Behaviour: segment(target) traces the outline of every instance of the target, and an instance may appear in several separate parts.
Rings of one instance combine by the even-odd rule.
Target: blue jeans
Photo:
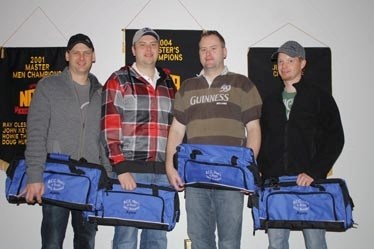
[[[238,191],[221,190],[187,187],[186,192],[187,229],[188,235],[192,243],[192,249],[216,249],[215,231],[217,227],[218,241],[218,247],[221,249],[239,249],[241,244],[242,222],[244,194]]]
[[[302,229],[306,249],[327,249],[327,245],[326,241],[325,236],[326,231],[321,229]],[[287,249],[290,247],[288,242],[290,234],[290,229],[268,229],[268,233],[269,245],[268,249]]]
[[[97,227],[96,225],[84,221],[81,211],[75,210],[71,210],[66,208],[50,205],[43,204],[42,208],[43,216],[41,229],[42,243],[42,249],[62,249],[70,213],[72,214],[72,223],[74,234],[73,245],[74,243],[74,249],[94,249],[95,243],[95,238]]]
[[[113,249],[137,249],[138,233],[138,229],[134,227],[122,226],[116,226],[113,239]],[[161,230],[147,229],[142,229],[141,233],[140,242],[140,249],[167,249],[167,242],[166,231]],[[167,178],[165,174],[152,174],[136,173],[132,173],[137,183],[145,183],[149,184],[151,183],[166,186],[170,186],[168,182]]]

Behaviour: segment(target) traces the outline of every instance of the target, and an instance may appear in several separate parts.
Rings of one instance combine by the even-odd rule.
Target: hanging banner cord
[[[305,34],[310,37],[314,40],[322,44],[327,47],[329,47],[328,45],[316,38],[311,35],[295,25],[290,23],[286,23],[269,34],[252,44],[249,46],[252,47],[269,37],[274,34],[286,27],[289,26],[291,26]]]
[[[65,40],[67,40],[65,36],[57,26],[52,20],[44,11],[39,5],[38,7],[36,7],[26,19],[18,26],[15,30],[3,43],[0,47],[1,51],[1,59],[5,58],[4,57],[4,48],[3,48],[8,41],[14,36],[31,17],[35,14],[37,10],[40,10],[43,14],[49,21],[54,27],[61,35]]]

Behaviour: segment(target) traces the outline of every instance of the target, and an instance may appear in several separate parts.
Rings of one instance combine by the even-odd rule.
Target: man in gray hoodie
[[[61,74],[47,77],[39,81],[33,96],[27,119],[27,142],[25,154],[27,166],[27,185],[23,193],[28,203],[42,203],[42,196],[44,192],[43,175],[44,165],[48,153],[62,153],[68,155],[77,160],[84,158],[89,162],[104,165],[106,160],[100,140],[101,94],[102,87],[95,76],[89,72],[95,60],[95,54],[94,47],[89,37],[83,34],[76,34],[69,39],[65,56],[68,65]],[[74,249],[82,248],[89,249],[94,248],[96,231],[96,225],[84,222],[82,212],[52,205],[42,204],[43,218],[41,227],[42,249],[53,248],[62,248],[70,213],[72,217],[72,224],[74,232]]]

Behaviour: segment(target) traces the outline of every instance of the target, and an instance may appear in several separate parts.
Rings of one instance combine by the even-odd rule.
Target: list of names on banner
[[[2,145],[25,145],[26,141],[26,122],[2,122]]]

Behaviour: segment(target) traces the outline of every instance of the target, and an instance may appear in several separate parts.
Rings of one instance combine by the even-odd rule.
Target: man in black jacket
[[[314,85],[305,81],[302,76],[306,65],[305,49],[296,41],[287,41],[272,55],[271,60],[277,60],[278,71],[284,86],[267,97],[263,102],[261,123],[262,135],[262,143],[258,162],[264,180],[285,175],[297,176],[297,184],[301,186],[308,186],[316,179],[326,178],[333,165],[342,151],[344,143],[344,134],[338,108],[331,94],[320,89]],[[325,236],[325,230],[315,229],[304,229],[303,232],[306,248],[311,249],[320,249],[327,248]],[[289,249],[288,242],[290,230],[286,229],[268,229],[269,249]]]

